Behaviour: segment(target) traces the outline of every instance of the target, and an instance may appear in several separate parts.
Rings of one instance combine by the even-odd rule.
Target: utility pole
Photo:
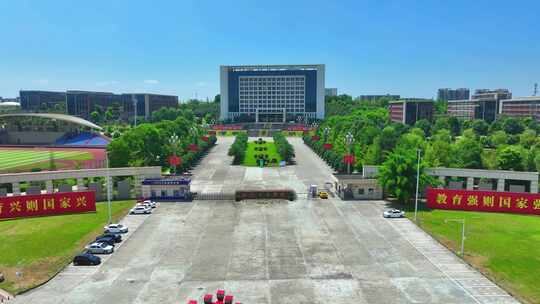
[[[417,149],[417,166],[416,185],[415,206],[414,221],[417,222],[418,200],[419,184],[419,174],[420,166],[421,150],[419,149]]]
[[[538,87],[538,83],[535,83],[534,86],[533,96],[537,96]]]

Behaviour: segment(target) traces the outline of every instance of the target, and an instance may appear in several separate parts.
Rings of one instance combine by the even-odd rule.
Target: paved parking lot
[[[335,199],[323,200],[300,199],[294,202],[267,202],[197,201],[193,203],[162,203],[153,215],[147,216],[127,216],[138,228],[113,255],[98,267],[69,267],[50,282],[35,290],[17,298],[16,303],[187,303],[188,298],[200,300],[205,293],[223,289],[234,294],[237,301],[244,303],[271,303],[275,304],[300,303],[517,303],[513,299],[477,272],[465,265],[451,253],[406,219],[382,219],[381,214],[387,204],[381,201],[361,202],[344,202]],[[322,184],[327,180],[328,168],[297,139],[293,141],[297,152],[298,166],[270,169],[231,167],[225,154],[231,139],[220,139],[220,143],[194,172],[194,187],[208,191],[226,191],[238,187],[266,187],[287,186],[302,192],[312,183]]]

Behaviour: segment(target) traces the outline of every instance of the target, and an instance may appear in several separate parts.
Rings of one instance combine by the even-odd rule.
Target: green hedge
[[[292,145],[288,142],[284,135],[280,132],[276,132],[273,137],[277,150],[283,161],[284,159],[287,163],[291,163],[292,159],[294,156],[294,149]]]
[[[243,133],[244,134],[238,134],[235,139],[234,143],[231,146],[228,152],[228,156],[233,156],[233,164],[236,165],[242,164],[244,160],[247,147],[248,138],[247,134]]]

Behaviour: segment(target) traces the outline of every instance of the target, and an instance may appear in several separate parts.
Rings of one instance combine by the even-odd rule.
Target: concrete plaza
[[[185,303],[190,299],[202,300],[203,295],[221,288],[233,294],[236,301],[246,304],[267,303],[277,304],[298,303],[518,303],[513,298],[462,261],[406,219],[385,219],[380,215],[387,206],[384,201],[344,202],[338,199],[311,200],[301,195],[295,202],[268,202],[196,201],[192,203],[162,203],[153,215],[145,216],[128,216],[125,220],[132,230],[128,239],[98,267],[68,267],[48,283],[16,299],[14,303]],[[330,169],[298,139],[289,139],[295,145],[297,165],[284,168],[250,168],[230,166],[231,158],[225,155],[233,138],[220,138],[218,144],[194,172],[193,190],[209,192],[231,191],[236,188],[266,188],[289,187],[303,194],[311,183],[321,185],[329,181]]]

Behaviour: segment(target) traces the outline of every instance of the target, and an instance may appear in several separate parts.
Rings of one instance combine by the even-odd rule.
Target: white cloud
[[[159,81],[154,79],[147,79],[149,80],[144,80],[144,83],[147,84],[159,84]]]
[[[101,87],[112,86],[118,84],[119,84],[119,82],[114,80],[110,81],[104,81],[96,82],[96,86]]]

